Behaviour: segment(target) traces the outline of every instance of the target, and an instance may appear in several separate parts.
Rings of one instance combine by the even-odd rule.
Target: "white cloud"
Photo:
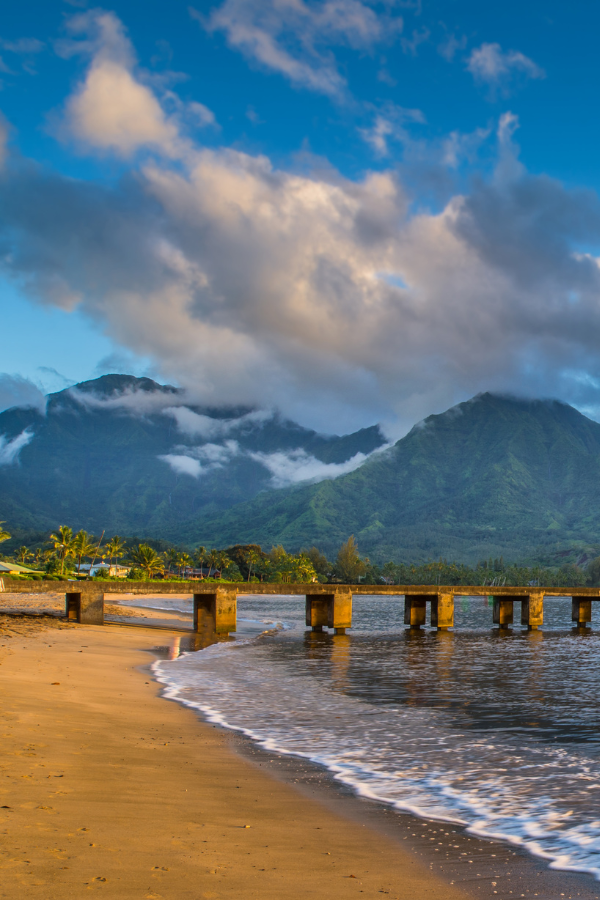
[[[402,30],[402,19],[385,14],[377,14],[369,4],[353,0],[324,0],[310,4],[303,0],[226,0],[207,17],[191,9],[191,14],[210,31],[225,31],[230,46],[240,51],[266,68],[284,75],[295,85],[341,99],[346,89],[346,81],[340,73],[331,50],[332,46],[343,45],[359,50],[368,50],[381,41],[387,41]]]
[[[373,149],[377,156],[384,157],[390,154],[389,139],[402,143],[410,142],[409,134],[406,128],[406,123],[417,123],[421,124],[425,122],[425,117],[419,109],[405,109],[389,103],[383,111],[376,113],[371,127],[359,129],[359,134]]]
[[[504,52],[498,43],[483,43],[480,47],[473,50],[467,61],[467,68],[477,81],[484,83],[494,88],[504,85],[516,74],[520,74],[528,78],[537,79],[545,78],[545,71],[529,58],[520,52],[511,50]]]
[[[454,34],[449,34],[438,46],[438,53],[449,62],[452,62],[457,52],[465,49],[467,44],[467,37],[464,35],[459,38]]]
[[[33,438],[35,434],[31,431],[26,429],[10,441],[5,435],[0,435],[0,466],[12,464],[17,461],[20,452]]]
[[[229,440],[222,444],[208,443],[198,447],[192,448],[187,447],[175,448],[176,452],[158,457],[169,465],[178,474],[186,474],[196,478],[213,470],[222,468],[235,457],[240,455],[241,451],[236,441]]]
[[[200,476],[202,469],[200,462],[198,460],[186,455],[168,454],[157,457],[166,462],[176,474],[184,474],[196,478]]]
[[[70,22],[70,30],[76,34],[92,34],[91,41],[75,41],[67,52],[92,51],[92,62],[83,81],[67,103],[65,115],[71,134],[84,143],[98,149],[109,150],[129,157],[141,147],[151,147],[171,156],[177,156],[180,152],[177,126],[167,118],[151,89],[139,81],[133,74],[134,60],[132,50],[121,23],[113,13],[94,11],[73,18]]]
[[[399,429],[483,390],[552,394],[571,402],[592,405],[600,378],[600,271],[580,250],[600,244],[600,205],[595,194],[569,190],[549,178],[530,175],[519,162],[514,137],[515,117],[506,112],[498,125],[496,170],[491,178],[474,180],[469,193],[453,195],[439,211],[412,210],[396,170],[379,171],[351,181],[330,168],[300,173],[276,168],[266,157],[225,149],[206,150],[196,145],[175,166],[164,156],[135,170],[136,177],[119,186],[82,184],[15,161],[10,179],[0,179],[0,237],[6,249],[1,261],[3,271],[44,302],[61,305],[76,304],[118,343],[141,357],[154,360],[161,376],[184,386],[189,393],[160,399],[131,398],[132,407],[157,402],[161,409],[202,404],[280,408],[289,417],[330,433],[397,416]],[[127,66],[128,45],[119,45],[118,38],[109,58]],[[457,163],[462,147],[446,147],[448,165]],[[407,289],[380,273],[401,273]]]
[[[181,433],[191,437],[216,438],[225,436],[235,429],[245,428],[243,426],[260,424],[273,417],[273,412],[266,410],[254,410],[239,417],[233,417],[229,419],[215,418],[197,412],[185,406],[166,408],[162,411],[176,420],[178,429]]]
[[[18,375],[10,375],[3,372],[0,376],[0,411],[15,407],[20,408],[33,408],[45,414],[46,404],[46,398],[38,386],[28,379]]]
[[[352,471],[362,465],[369,456],[362,453],[358,453],[350,459],[342,463],[324,463],[302,449],[288,451],[280,451],[273,453],[253,452],[247,453],[251,458],[265,466],[272,475],[272,486],[278,488],[285,487],[293,484],[317,482],[327,479],[333,479]]]

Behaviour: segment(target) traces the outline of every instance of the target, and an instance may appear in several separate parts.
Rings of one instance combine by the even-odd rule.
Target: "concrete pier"
[[[426,624],[426,603],[431,602],[431,626],[441,630],[454,626],[454,594],[449,592],[434,594],[405,594],[404,617],[404,624],[409,626],[413,629],[418,629]]]
[[[439,630],[443,630],[454,626],[454,594],[446,592],[434,595],[431,600],[431,626],[435,627]]]
[[[426,624],[426,601],[432,599],[432,595],[405,594],[404,617],[404,624],[409,625],[411,629],[418,629]]]
[[[592,602],[590,598],[578,596],[572,596],[572,621],[576,623],[578,627],[586,628],[587,624],[592,622]]]
[[[235,590],[217,587],[214,592],[193,593],[193,631],[205,634],[227,635],[237,630],[237,594]]]
[[[315,632],[323,631],[323,628],[333,628],[336,635],[342,635],[346,633],[346,629],[352,626],[352,593],[351,588],[342,587],[330,593],[306,593],[306,624]]]
[[[104,593],[87,591],[80,592],[69,592],[65,594],[65,610],[67,618],[76,621],[81,624],[104,625]]]
[[[537,630],[543,623],[543,593],[539,591],[530,593],[522,598],[521,613],[521,624],[527,626],[529,630]]]
[[[427,602],[431,603],[431,626],[441,631],[454,627],[454,605],[456,597],[488,597],[493,590],[493,623],[504,630],[514,623],[514,601],[521,605],[521,624],[534,632],[542,626],[544,602],[553,598],[572,597],[572,620],[581,629],[591,622],[592,603],[600,601],[600,587],[485,586],[447,585],[372,585],[238,583],[232,584],[205,584],[200,581],[181,582],[155,581],[145,582],[37,581],[4,577],[0,581],[0,591],[15,594],[49,594],[62,593],[65,597],[65,612],[68,618],[83,624],[101,625],[104,621],[104,600],[123,595],[176,595],[187,594],[193,596],[193,631],[205,635],[226,635],[236,631],[238,595],[303,595],[306,599],[306,625],[315,632],[332,629],[340,636],[352,625],[353,595],[389,596],[391,600],[404,596],[404,623],[415,631],[426,625]]]

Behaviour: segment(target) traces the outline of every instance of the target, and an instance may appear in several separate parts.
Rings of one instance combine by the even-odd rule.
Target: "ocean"
[[[420,817],[464,825],[473,835],[502,839],[525,848],[557,868],[589,872],[600,880],[600,635],[592,629],[580,634],[572,628],[570,598],[546,599],[544,630],[529,632],[517,625],[503,634],[493,627],[491,603],[486,597],[456,599],[455,630],[439,633],[428,628],[416,633],[404,627],[402,597],[360,596],[354,598],[353,629],[345,636],[312,633],[304,627],[304,597],[244,596],[239,597],[237,639],[153,664],[166,695],[197,709],[207,720],[243,733],[269,751],[302,757],[325,767],[358,794]],[[162,598],[135,600],[136,605],[190,609],[189,601]]]

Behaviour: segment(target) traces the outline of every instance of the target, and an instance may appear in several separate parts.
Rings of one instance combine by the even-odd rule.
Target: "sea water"
[[[600,878],[600,634],[575,632],[570,623],[570,599],[546,599],[544,630],[529,632],[517,626],[503,634],[493,627],[489,598],[457,598],[454,631],[412,631],[402,626],[403,600],[399,597],[355,597],[352,632],[344,636],[312,633],[304,627],[303,597],[240,596],[238,603],[238,639],[155,664],[155,672],[167,695],[199,710],[208,720],[242,732],[270,751],[301,756],[322,765],[362,795],[423,817],[463,824],[474,834],[508,840],[548,859],[554,867],[587,871]],[[164,596],[151,605],[166,605]],[[185,601],[174,604],[186,610]]]

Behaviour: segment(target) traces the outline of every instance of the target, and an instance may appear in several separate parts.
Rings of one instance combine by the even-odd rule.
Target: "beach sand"
[[[515,865],[515,852],[456,833],[454,829],[391,813],[392,826],[381,825],[386,810],[353,798],[344,798],[314,776],[314,768],[253,749],[249,743],[241,754],[241,738],[202,722],[192,710],[160,698],[160,686],[148,674],[154,648],[170,645],[172,633],[127,625],[81,626],[56,619],[0,617],[0,732],[2,736],[0,782],[0,898],[79,898],[91,892],[110,898],[167,898],[173,900],[208,898],[380,898],[450,900],[475,896],[597,897],[594,882],[558,873],[549,894],[541,862],[527,869],[533,883],[523,890],[491,887],[495,869]],[[460,868],[434,869],[432,839],[444,850],[456,843],[455,861],[461,861],[465,846],[472,857],[482,847],[495,856],[491,867],[478,857],[477,880],[472,867],[462,887],[451,884]]]

